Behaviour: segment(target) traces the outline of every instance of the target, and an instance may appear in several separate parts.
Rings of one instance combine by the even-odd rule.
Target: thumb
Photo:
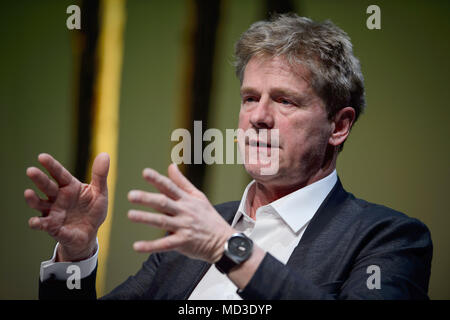
[[[98,192],[105,193],[107,192],[107,178],[109,169],[110,161],[109,155],[106,153],[100,153],[95,159],[93,163],[92,170],[92,179],[91,184]]]

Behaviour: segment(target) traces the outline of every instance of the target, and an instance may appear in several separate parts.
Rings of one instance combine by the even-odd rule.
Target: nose
[[[255,129],[272,129],[274,126],[274,118],[272,113],[273,111],[270,105],[270,102],[268,98],[261,98],[259,101],[257,106],[252,111],[250,118],[250,122]]]

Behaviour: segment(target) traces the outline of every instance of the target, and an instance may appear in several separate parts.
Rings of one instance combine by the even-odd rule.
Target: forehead
[[[266,56],[254,56],[247,64],[246,68],[245,68],[242,86],[265,84],[266,85],[287,86],[294,90],[294,88],[301,89],[307,89],[309,86],[310,80],[310,72],[307,67],[297,63],[291,65],[285,57],[279,56],[272,57]]]

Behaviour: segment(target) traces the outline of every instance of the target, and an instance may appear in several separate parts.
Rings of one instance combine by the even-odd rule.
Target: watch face
[[[238,257],[244,257],[250,252],[252,247],[252,243],[247,239],[242,237],[234,237],[229,240],[228,245],[228,249],[232,254],[237,256]]]

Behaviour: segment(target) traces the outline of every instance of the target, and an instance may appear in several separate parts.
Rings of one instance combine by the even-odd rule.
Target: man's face
[[[279,156],[278,171],[272,175],[261,174],[261,170],[264,165],[260,162],[250,164],[245,161],[245,168],[255,180],[276,187],[283,187],[307,185],[320,168],[323,162],[332,130],[332,125],[328,118],[323,102],[314,92],[308,83],[309,75],[308,69],[298,66],[295,70],[281,57],[268,58],[262,57],[253,57],[246,66],[241,91],[241,106],[239,118],[239,128],[243,130],[254,129],[258,132],[262,129],[268,129],[268,141],[262,141],[270,143],[272,148],[278,148]],[[257,145],[246,139],[245,144],[245,154],[247,155],[251,152],[267,152],[265,144]],[[270,131],[278,128],[279,140],[270,142]]]

